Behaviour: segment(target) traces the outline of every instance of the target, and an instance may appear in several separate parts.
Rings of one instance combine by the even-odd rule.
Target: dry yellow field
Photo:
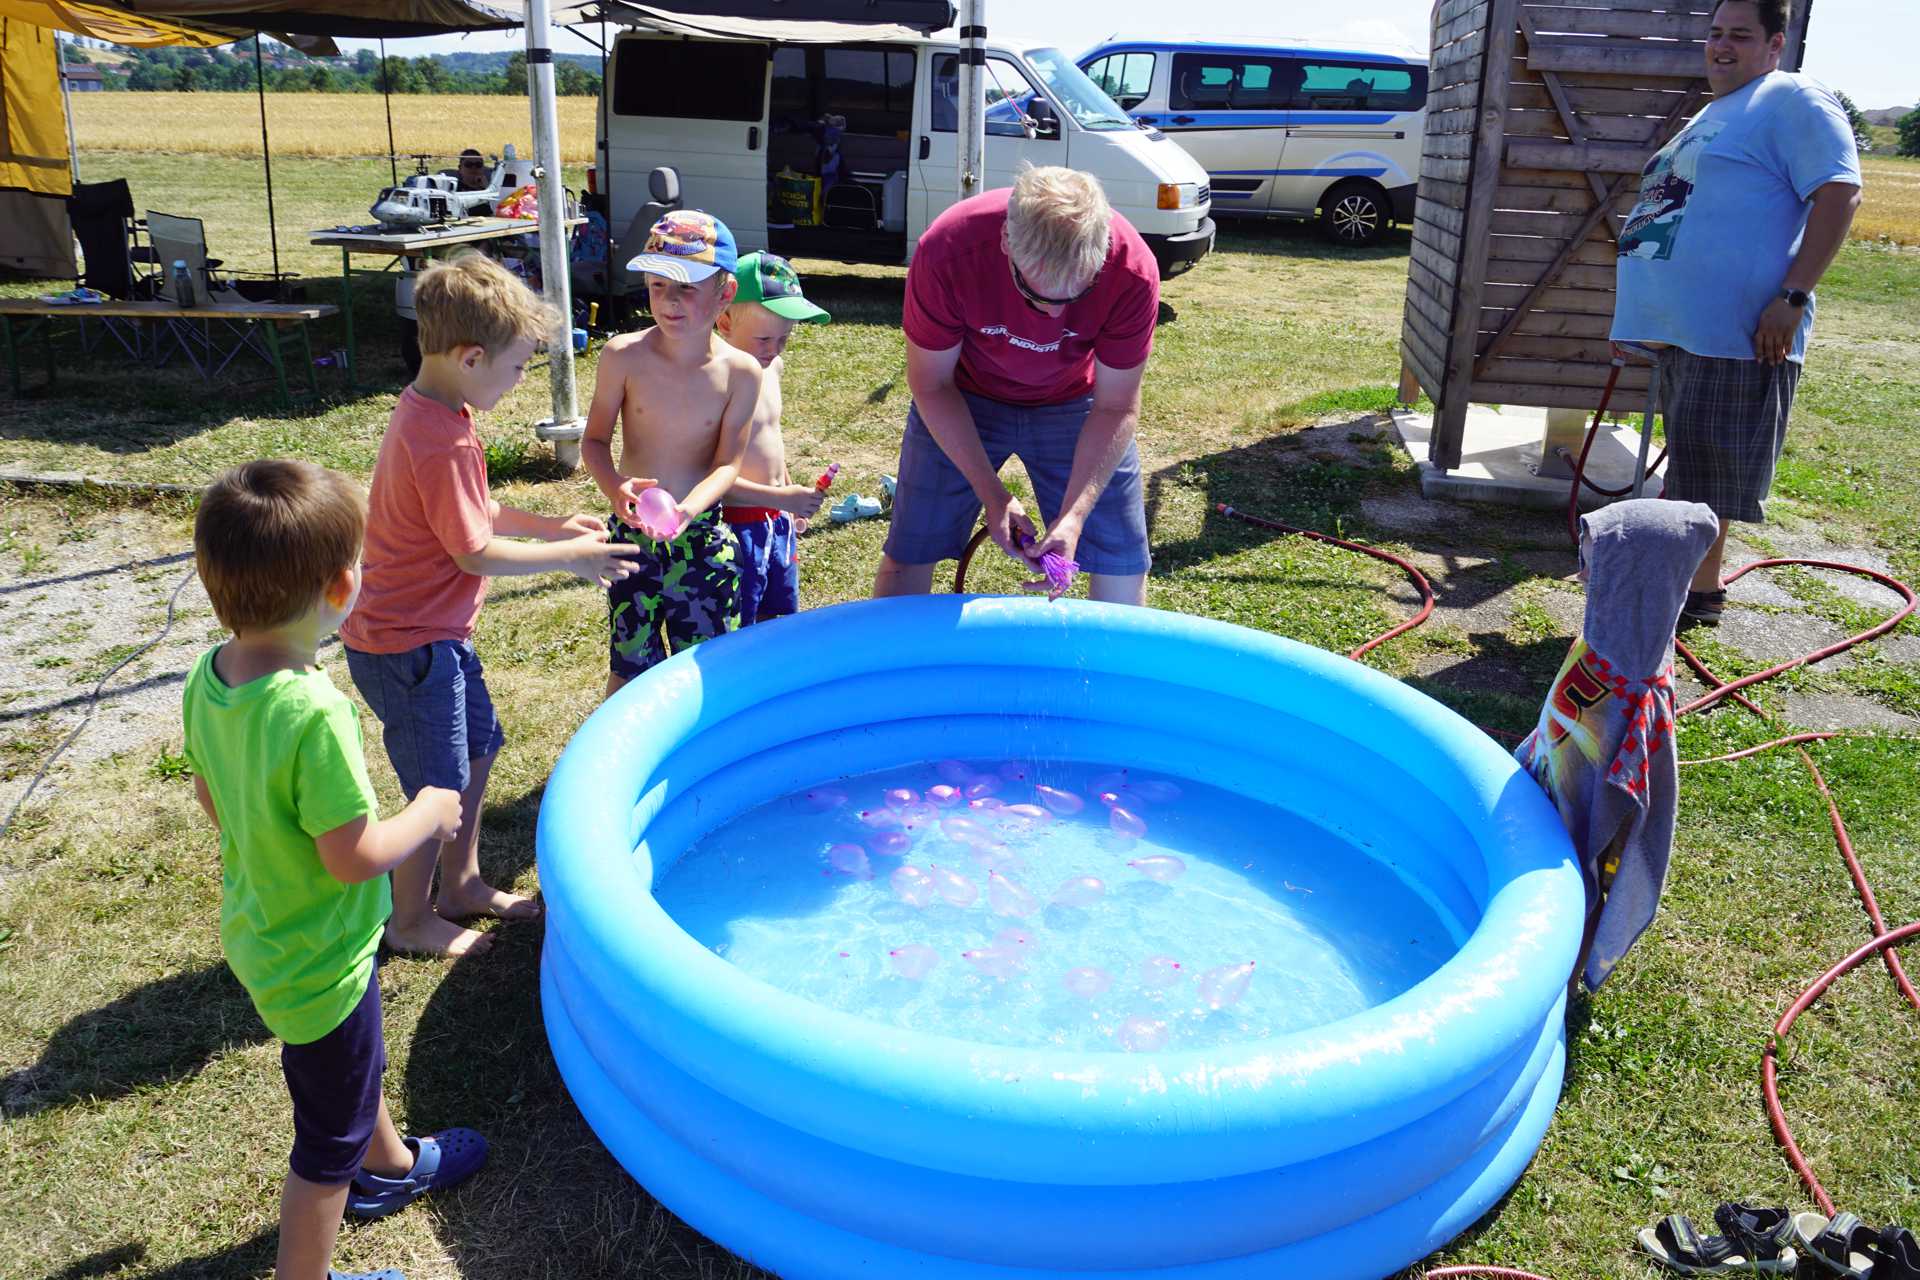
[[[1887,239],[1907,245],[1920,245],[1920,159],[1889,156],[1869,155],[1862,159],[1864,186],[1862,205],[1853,224],[1853,236],[1873,240]]]
[[[81,152],[100,150],[258,155],[261,147],[258,101],[253,95],[230,93],[129,92],[73,95],[75,137]],[[395,95],[392,99],[394,148],[403,156],[420,151],[449,157],[470,146],[495,155],[510,141],[522,155],[530,154],[531,128],[527,100],[503,95]],[[381,96],[370,94],[273,93],[267,96],[268,125],[274,155],[314,157],[385,156],[388,151],[386,118]],[[591,161],[597,98],[559,98],[561,148],[565,162],[585,163]]]

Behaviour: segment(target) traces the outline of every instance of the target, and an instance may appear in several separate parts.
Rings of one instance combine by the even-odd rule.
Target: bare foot
[[[390,922],[385,932],[384,941],[390,950],[403,954],[454,957],[483,954],[494,942],[489,935],[465,928],[437,916],[429,916],[416,926],[403,930]]]
[[[489,917],[511,922],[535,920],[542,914],[542,907],[532,899],[498,889],[477,880],[462,890],[442,889],[435,907],[436,913],[445,920],[462,920],[477,917]]]

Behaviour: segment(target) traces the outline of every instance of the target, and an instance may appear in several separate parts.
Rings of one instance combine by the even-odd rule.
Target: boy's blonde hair
[[[338,572],[358,562],[363,544],[367,511],[365,492],[346,476],[304,461],[269,458],[244,464],[222,474],[205,490],[196,516],[194,538],[197,569],[221,625],[234,632],[263,630],[291,622],[311,609]]]
[[[1008,250],[1017,263],[1028,264],[1050,284],[1074,286],[1092,279],[1106,261],[1110,243],[1111,208],[1099,182],[1089,175],[1060,166],[1031,167],[1017,175],[1009,200],[1006,226]]]
[[[492,357],[517,340],[540,342],[550,338],[560,323],[557,311],[497,262],[474,250],[429,264],[416,279],[414,293],[419,348],[423,355],[440,355],[462,346],[479,346]]]

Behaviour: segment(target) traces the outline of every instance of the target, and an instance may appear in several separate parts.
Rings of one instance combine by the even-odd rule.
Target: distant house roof
[[[98,67],[87,65],[69,65],[62,68],[64,75],[69,82],[95,82],[103,80],[103,73]]]

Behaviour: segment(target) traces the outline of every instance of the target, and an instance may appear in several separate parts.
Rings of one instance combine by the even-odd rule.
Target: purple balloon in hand
[[[1057,597],[1070,589],[1079,570],[1079,563],[1067,559],[1058,553],[1049,551],[1039,557],[1039,564],[1048,584],[1050,596]],[[1033,538],[1022,531],[1016,531],[1022,551],[1029,551],[1036,544]]]

